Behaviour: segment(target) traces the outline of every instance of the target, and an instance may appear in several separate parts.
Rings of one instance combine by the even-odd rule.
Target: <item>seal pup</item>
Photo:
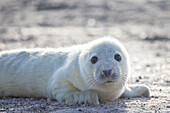
[[[119,41],[114,38],[109,37],[105,37],[85,44],[70,47],[54,49],[55,48],[49,48],[27,49],[23,49],[4,51],[0,52],[0,97],[6,96],[21,97],[46,97],[54,99],[60,102],[64,101],[69,104],[99,104],[99,101],[116,99],[120,97],[130,97],[143,96],[150,97],[150,92],[149,88],[145,85],[141,85],[127,86],[127,78],[130,72],[130,67],[128,54],[125,48]]]

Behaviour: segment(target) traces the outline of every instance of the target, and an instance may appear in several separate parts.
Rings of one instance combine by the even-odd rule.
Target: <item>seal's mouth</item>
[[[106,84],[110,84],[114,82],[112,81],[108,81],[104,82]]]

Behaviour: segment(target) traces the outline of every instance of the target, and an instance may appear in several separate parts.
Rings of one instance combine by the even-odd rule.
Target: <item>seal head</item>
[[[104,38],[89,43],[93,43],[88,45],[92,45],[83,50],[80,56],[79,62],[81,63],[80,68],[81,75],[84,81],[88,86],[89,88],[94,89],[101,89],[100,86],[107,86],[107,89],[109,85],[112,86],[116,85],[121,83],[123,85],[126,81],[127,76],[129,72],[129,62],[127,53],[125,49],[121,43],[115,39],[113,38]]]

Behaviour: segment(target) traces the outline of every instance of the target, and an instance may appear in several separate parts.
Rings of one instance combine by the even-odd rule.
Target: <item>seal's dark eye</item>
[[[119,62],[120,62],[122,58],[121,57],[119,54],[116,54],[114,57],[114,59],[118,61]]]
[[[91,63],[94,64],[98,61],[98,57],[94,56],[91,58]]]

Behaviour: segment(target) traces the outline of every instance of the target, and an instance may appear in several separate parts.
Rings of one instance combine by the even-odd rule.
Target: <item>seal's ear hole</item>
[[[119,63],[122,59],[122,56],[121,58],[120,54],[115,54],[114,59],[118,61]]]
[[[98,57],[97,56],[93,56],[91,59],[91,63],[94,64],[98,61]]]

